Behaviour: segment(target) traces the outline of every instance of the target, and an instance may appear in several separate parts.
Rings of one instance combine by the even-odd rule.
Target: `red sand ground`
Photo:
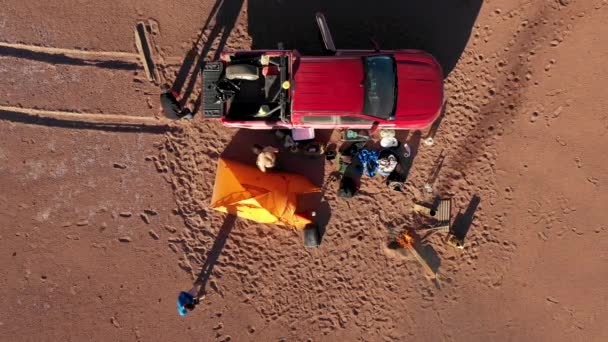
[[[299,233],[239,220],[232,225],[223,215],[207,210],[217,158],[227,148],[242,146],[247,155],[248,135],[197,120],[176,126],[171,132],[131,132],[75,127],[45,120],[26,122],[24,117],[0,111],[0,306],[0,336],[7,341],[74,340],[319,341],[490,340],[607,341],[608,249],[606,214],[608,167],[603,155],[608,142],[608,100],[604,86],[608,71],[608,4],[606,0],[485,0],[475,20],[480,1],[430,1],[431,5],[409,4],[331,3],[282,0],[251,3],[228,2],[216,27],[226,27],[227,49],[265,47],[279,39],[308,49],[317,38],[311,13],[318,9],[325,11],[339,46],[366,47],[365,35],[378,31],[377,39],[389,47],[422,47],[434,53],[450,73],[446,81],[447,110],[432,147],[420,145],[405,196],[393,195],[376,179],[365,179],[362,194],[348,201],[335,197],[336,184],[331,184],[325,198],[332,211],[321,249],[304,250]],[[138,19],[154,18],[162,28],[159,43],[165,56],[186,56],[215,4],[186,1],[77,2],[51,1],[0,1],[0,40],[57,47],[135,52],[132,27]],[[145,80],[142,69],[82,65],[76,60],[4,49],[0,51],[0,104],[49,109],[153,116],[158,114],[157,88]],[[434,186],[437,194],[454,197],[455,212],[464,214],[474,194],[480,198],[463,251],[453,250],[437,234],[418,250],[441,273],[441,289],[428,282],[417,263],[385,246],[404,226],[413,226],[412,200],[426,200],[422,187],[441,151],[447,156]],[[178,317],[175,303],[178,291],[188,290],[204,263],[216,259],[203,304],[187,317]],[[420,135],[410,131],[406,138],[413,146]],[[207,30],[205,36],[221,36],[222,31]],[[172,80],[179,71],[171,69],[165,73]]]

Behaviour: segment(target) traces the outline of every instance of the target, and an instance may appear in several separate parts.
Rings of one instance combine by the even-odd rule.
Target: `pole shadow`
[[[440,154],[435,161],[433,165],[434,165],[430,175],[429,176],[427,180],[427,184],[433,185],[437,179],[442,168],[446,157],[444,149]]]
[[[452,230],[453,235],[460,239],[464,240],[470,229],[476,211],[479,204],[481,200],[478,195],[474,195],[471,200],[464,214],[459,212],[455,218],[453,223]]]
[[[155,125],[123,124],[95,123],[73,120],[67,120],[52,118],[44,118],[27,114],[0,110],[0,120],[51,127],[78,129],[125,133],[138,133],[161,134],[165,133],[174,129],[174,128],[168,125]]]
[[[195,286],[198,286],[198,298],[206,292],[206,286],[212,274],[214,268],[230,234],[235,225],[236,220],[236,216],[228,214],[225,218],[212,247],[208,253],[199,275],[195,282]]]
[[[212,47],[215,40],[220,39],[212,61],[218,59],[226,44],[231,32],[234,27],[243,6],[243,0],[217,0],[213,7],[210,15],[206,20],[199,33],[197,40],[186,55],[172,86],[172,90],[182,94],[181,101],[183,106],[194,89],[197,79],[206,58]],[[205,32],[210,29],[211,30],[201,48],[201,42],[205,36]],[[188,74],[190,77],[188,81]]]
[[[137,63],[114,60],[104,61],[97,61],[72,57],[67,56],[63,54],[54,54],[42,52],[37,52],[23,49],[8,47],[0,47],[0,55],[43,62],[55,65],[88,66],[111,69],[118,70],[135,70],[143,68]]]
[[[483,0],[403,0],[399,1],[389,0],[368,1],[362,0],[305,0],[257,0],[248,2],[248,17],[249,33],[253,39],[253,49],[275,49],[278,42],[283,42],[288,49],[296,49],[305,54],[321,55],[323,51],[315,21],[315,13],[320,11],[325,14],[338,49],[359,49],[374,50],[374,45],[369,41],[372,36],[383,50],[418,49],[424,50],[435,56],[443,68],[445,77],[451,72],[463,52],[482,4]]]

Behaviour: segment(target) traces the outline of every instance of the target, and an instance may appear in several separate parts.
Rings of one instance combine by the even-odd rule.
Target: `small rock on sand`
[[[158,214],[155,210],[151,209],[145,209],[144,212],[145,213],[149,215],[154,216],[158,215]]]
[[[126,243],[128,243],[132,241],[132,238],[127,236],[122,236],[124,237],[120,237],[119,236],[118,241]]]
[[[116,318],[111,316],[110,321],[116,328],[120,328],[121,327]]]
[[[175,253],[178,253],[178,249],[174,244],[170,243],[168,245],[171,250]]]
[[[148,232],[151,237],[156,240],[160,240],[158,239],[160,238],[158,234],[152,230],[148,230],[150,231]]]
[[[118,163],[114,163],[113,166],[115,168],[121,169],[125,169],[128,167],[124,164]]]
[[[177,230],[177,229],[171,226],[167,225],[164,226],[164,227],[167,231],[171,233],[175,233]]]
[[[144,213],[141,213],[140,216],[143,221],[147,224],[150,224],[150,220],[148,216]]]
[[[85,219],[80,221],[79,221],[75,224],[78,226],[85,226],[89,224],[89,221]]]
[[[132,215],[133,214],[129,211],[123,211],[125,212],[120,212],[119,215],[123,217],[131,217]]]

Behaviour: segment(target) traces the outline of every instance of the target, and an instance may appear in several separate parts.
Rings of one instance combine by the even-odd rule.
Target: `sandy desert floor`
[[[445,69],[446,109],[431,147],[419,142],[428,132],[404,132],[399,136],[417,151],[405,194],[390,193],[379,178],[365,179],[361,194],[347,201],[336,196],[337,183],[329,184],[324,199],[329,215],[322,246],[316,250],[303,249],[301,233],[228,217],[208,209],[218,157],[224,153],[250,161],[249,143],[271,138],[268,133],[231,130],[203,120],[142,128],[80,124],[63,120],[37,119],[13,111],[0,111],[0,334],[5,341],[170,341],[175,340],[218,341],[608,341],[608,224],[606,218],[608,163],[603,157],[608,144],[608,0],[542,0],[322,1],[318,0],[202,1],[32,1],[0,0],[0,42],[136,53],[132,29],[137,21],[152,19],[161,29],[156,41],[164,58],[178,57],[185,62],[163,69],[163,75],[196,106],[201,83],[196,71],[203,59],[212,59],[219,49],[273,48],[278,41],[312,54],[320,48],[313,13],[324,11],[340,48],[369,48],[372,35],[384,49],[421,48],[433,53]],[[138,63],[106,63],[0,46],[0,105],[153,118],[159,116],[158,87],[148,81]],[[416,247],[441,277],[440,287],[427,279],[416,261],[386,246],[405,227],[416,226],[412,203],[429,199],[422,189],[442,154],[445,158],[434,185],[435,195],[454,198],[455,225],[469,229],[464,250],[452,249],[438,233]],[[207,296],[199,307],[184,318],[176,313],[176,296],[205,270]],[[319,164],[319,183],[336,166]],[[208,23],[209,16],[219,9],[217,19]]]

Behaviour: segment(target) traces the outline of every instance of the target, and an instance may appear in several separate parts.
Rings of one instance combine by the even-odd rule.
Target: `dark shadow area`
[[[382,50],[419,49],[427,51],[436,57],[442,66],[446,77],[455,66],[467,43],[473,26],[483,1],[479,0],[403,0],[399,1],[391,0],[366,1],[362,0],[281,0],[257,0],[248,2],[248,30],[253,39],[253,49],[275,49],[278,42],[284,42],[287,49],[296,49],[304,54],[321,54],[322,47],[315,21],[315,13],[319,11],[324,13],[338,49],[375,49],[369,38],[374,37]]]
[[[292,153],[288,151],[282,146],[282,142],[277,137],[274,130],[260,130],[240,129],[233,137],[221,156],[228,159],[255,166],[257,157],[252,151],[253,145],[256,144],[263,146],[273,146],[278,147],[280,151],[277,158],[277,162],[276,167],[272,170],[303,175],[311,181],[314,185],[321,187],[324,183],[324,166],[325,160],[323,156],[308,156],[301,153]],[[329,139],[331,135],[331,130],[315,130],[315,141],[322,143],[326,143]]]
[[[135,70],[143,68],[138,63],[128,62],[114,60],[108,61],[96,61],[78,58],[70,57],[63,54],[53,54],[41,52],[36,52],[25,49],[6,47],[0,47],[0,55],[26,59],[38,61],[56,65],[61,64],[76,66],[89,66],[119,70]]]
[[[312,193],[299,196],[298,195],[297,204],[298,205],[297,212],[308,213],[315,210],[316,216],[314,222],[317,226],[319,231],[320,243],[322,243],[323,237],[326,231],[326,228],[330,220],[331,216],[331,208],[328,202],[324,200],[323,193]]]
[[[222,226],[219,231],[215,241],[208,253],[199,275],[195,283],[198,287],[198,297],[205,293],[207,283],[212,273],[214,267],[216,263],[235,224],[236,220],[236,216],[228,214],[225,218]]]
[[[410,133],[410,130],[395,130],[395,138],[401,143],[399,146],[399,151],[403,151],[401,142],[406,142],[408,137]]]
[[[78,129],[82,129],[111,132],[138,133],[163,134],[173,129],[173,128],[167,125],[159,125],[155,126],[149,125],[127,124],[92,123],[83,121],[58,119],[52,118],[44,118],[22,113],[4,111],[0,110],[0,120],[45,126],[50,127],[54,127]]]
[[[202,103],[202,91],[197,97],[192,107],[192,113],[193,113],[196,115],[197,112],[198,114],[201,109]]]
[[[194,89],[197,79],[207,55],[211,49],[215,40],[219,38],[219,43],[212,60],[217,60],[220,54],[223,50],[234,26],[242,9],[244,0],[217,0],[212,10],[210,15],[206,20],[201,29],[197,40],[193,45],[192,49],[187,53],[172,86],[172,90],[182,94],[181,98],[183,103],[188,98]],[[200,44],[204,37],[205,41],[201,48]],[[189,74],[191,76],[187,84],[185,84]],[[211,30],[206,37],[205,32],[210,29]]]
[[[458,238],[464,240],[470,229],[475,213],[480,202],[480,196],[474,195],[469,204],[464,214],[459,212],[455,218],[452,228],[452,234]]]
[[[535,38],[553,34],[557,30],[563,30],[566,24],[561,22],[558,26],[550,25],[528,25],[513,39],[513,47],[500,58],[508,63],[499,72],[492,88],[501,90],[493,96],[488,103],[480,107],[478,111],[474,111],[472,127],[476,127],[455,145],[451,148],[459,154],[450,157],[450,166],[457,171],[466,173],[477,158],[485,152],[490,140],[498,134],[501,129],[509,129],[520,115],[526,99],[524,95],[530,86],[525,82],[512,82],[513,78],[524,79],[530,67],[530,63],[522,63],[518,56],[523,53],[527,53],[535,47]],[[552,8],[548,3],[536,2],[536,11],[527,15],[528,22],[540,22],[551,15]]]
[[[352,180],[356,185],[359,189],[357,193],[365,193],[364,191],[360,190],[364,167],[357,157],[357,152],[362,148],[371,148],[370,141],[365,142],[345,142],[338,148],[343,157],[350,158],[351,162],[345,169],[343,174],[338,173],[340,172],[333,173],[339,184],[339,187],[342,187],[344,177],[345,178],[353,179]]]

